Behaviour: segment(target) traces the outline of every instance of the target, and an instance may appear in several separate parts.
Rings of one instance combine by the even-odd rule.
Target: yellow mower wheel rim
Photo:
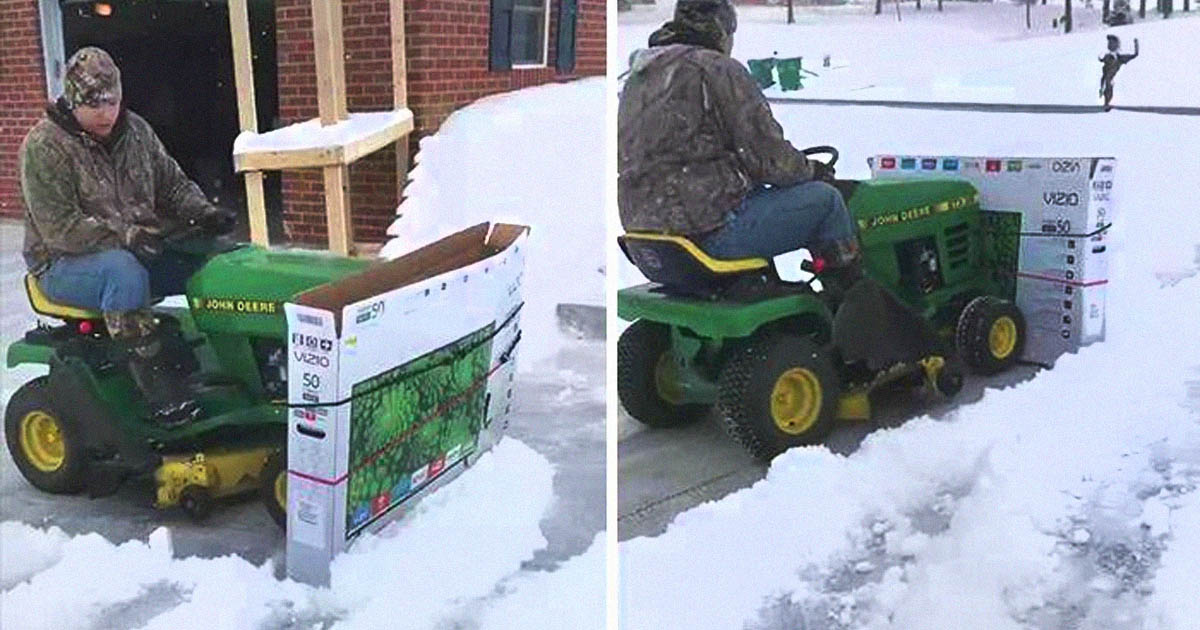
[[[994,321],[990,329],[988,337],[989,349],[994,358],[1001,360],[1006,359],[1015,349],[1018,338],[1017,326],[1014,320],[1008,316],[1001,316]]]
[[[800,435],[811,429],[820,416],[823,395],[820,381],[810,369],[800,367],[789,369],[777,378],[771,395],[770,408],[772,418],[778,430],[791,435]]]
[[[64,464],[66,457],[61,428],[56,418],[45,411],[36,410],[28,413],[21,419],[19,426],[19,441],[23,457],[39,471],[49,473],[59,470]]]
[[[274,483],[274,497],[280,507],[286,511],[287,501],[287,471],[283,470],[277,474]]]

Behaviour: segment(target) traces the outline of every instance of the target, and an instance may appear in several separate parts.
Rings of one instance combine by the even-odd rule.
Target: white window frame
[[[532,69],[548,68],[548,53],[550,14],[550,0],[543,0],[543,11],[544,15],[542,60],[540,63],[511,64],[511,70]],[[511,54],[511,41],[510,43],[510,56]]]

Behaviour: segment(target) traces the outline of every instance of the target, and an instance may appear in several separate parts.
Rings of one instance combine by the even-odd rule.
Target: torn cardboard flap
[[[481,223],[431,243],[393,260],[373,265],[364,271],[298,294],[292,301],[296,304],[314,307],[334,313],[336,331],[339,335],[342,330],[342,312],[344,307],[387,291],[410,285],[469,265],[493,256],[510,247],[520,236],[529,232],[530,227],[522,225]]]

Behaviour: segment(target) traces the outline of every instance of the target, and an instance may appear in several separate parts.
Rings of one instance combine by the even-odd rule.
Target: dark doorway
[[[224,0],[63,0],[63,33],[66,58],[82,46],[96,45],[111,53],[121,70],[125,106],[148,120],[172,156],[216,205],[238,209],[243,236],[247,230],[243,179],[233,171],[232,145],[239,132],[228,7]],[[248,0],[251,37],[254,56],[255,91],[259,130],[270,130],[278,110],[274,0]],[[265,184],[270,230],[273,240],[282,237],[281,187],[278,172],[267,175]]]

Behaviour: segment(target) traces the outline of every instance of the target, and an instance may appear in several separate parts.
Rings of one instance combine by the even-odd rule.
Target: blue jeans
[[[204,262],[204,257],[180,254],[169,251],[145,263],[124,249],[112,249],[92,254],[59,258],[38,279],[40,288],[49,298],[58,303],[104,311],[126,311],[149,307],[153,298],[183,293],[188,279]]]
[[[720,259],[759,257],[769,258],[787,252],[820,244],[846,240],[855,237],[855,227],[840,193],[832,186],[824,182],[810,181],[789,187],[757,188],[751,191],[733,211],[730,219],[725,225],[706,237],[699,245],[708,254]]]

